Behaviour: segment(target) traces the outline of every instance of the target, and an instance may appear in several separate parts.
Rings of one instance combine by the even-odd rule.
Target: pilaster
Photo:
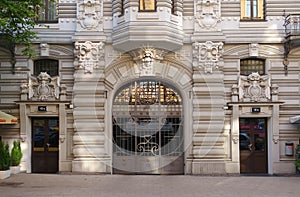
[[[222,43],[214,43],[209,41],[205,43],[194,43],[194,59],[193,63],[194,67],[193,80],[194,84],[193,89],[193,148],[193,160],[191,168],[192,174],[221,174],[226,173],[226,166],[224,160],[227,157],[224,145],[226,137],[224,133],[224,122],[225,118],[224,107],[224,76],[221,65],[222,65]]]

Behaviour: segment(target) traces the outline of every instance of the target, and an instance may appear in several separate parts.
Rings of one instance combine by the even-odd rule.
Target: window
[[[58,76],[58,62],[57,60],[47,59],[43,59],[39,60],[36,60],[34,63],[34,75],[37,76],[42,72],[46,72],[51,76]]]
[[[142,11],[156,11],[156,1],[154,0],[139,0],[139,10]]]
[[[244,20],[264,20],[264,0],[241,0],[241,19]]]
[[[247,76],[251,74],[252,73],[257,72],[261,75],[264,75],[265,73],[265,60],[261,59],[253,58],[249,59],[251,58],[247,59],[244,59],[240,61],[240,74],[243,75],[247,75]]]
[[[121,6],[119,7],[121,7],[120,12],[120,16],[123,16],[124,14],[124,0],[119,1],[121,2]]]
[[[58,12],[57,5],[57,0],[44,0],[44,6],[36,8],[37,16],[37,22],[57,22],[58,20],[57,14]]]
[[[175,9],[175,4],[176,4],[178,3],[174,1],[176,0],[171,0],[171,7],[172,5],[171,13],[174,14],[175,14],[176,8]]]

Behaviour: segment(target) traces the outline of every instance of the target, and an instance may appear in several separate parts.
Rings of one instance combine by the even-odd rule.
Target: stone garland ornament
[[[103,0],[80,0],[78,4],[77,20],[78,22],[77,31],[103,31]]]
[[[104,64],[105,59],[104,48],[104,43],[102,42],[94,43],[90,41],[87,41],[83,43],[77,42],[75,44],[75,51],[76,57],[75,62],[75,66],[77,66],[77,69],[83,69],[85,73],[92,73],[94,69],[100,68],[99,67],[103,64]]]
[[[201,31],[214,30],[218,30],[217,27],[218,25],[221,21],[221,1],[219,0],[196,0],[195,19],[195,31],[197,32]]]
[[[223,44],[222,42],[214,43],[210,41],[208,41],[204,43],[199,43],[197,42],[193,44],[193,66],[197,68],[203,69],[205,73],[212,73],[213,71],[218,69],[223,66],[223,62],[221,58],[223,53]]]

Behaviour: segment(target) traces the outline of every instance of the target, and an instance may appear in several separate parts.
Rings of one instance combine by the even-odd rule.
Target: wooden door
[[[240,156],[240,173],[268,173],[267,162],[267,127],[265,118],[240,118],[239,130],[240,130],[239,136]]]
[[[59,123],[58,118],[33,118],[32,121],[32,173],[57,173],[58,171],[59,144]]]

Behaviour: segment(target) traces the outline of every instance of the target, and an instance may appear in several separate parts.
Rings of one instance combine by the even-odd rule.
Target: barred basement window
[[[264,20],[265,18],[265,5],[264,0],[241,0],[241,20]]]
[[[42,60],[38,60],[34,61],[34,75],[37,76],[42,72],[46,72],[51,76],[58,76],[58,62],[57,60],[47,59],[40,59]]]
[[[37,22],[46,23],[53,23],[58,22],[58,0],[44,0],[44,5],[41,7],[37,7],[36,10],[36,14],[38,15],[36,20]]]
[[[139,0],[139,11],[156,11],[156,0]]]
[[[240,73],[241,75],[245,75],[247,76],[251,74],[252,73],[257,72],[261,75],[264,75],[265,73],[265,60],[261,59],[244,59],[240,61]]]

